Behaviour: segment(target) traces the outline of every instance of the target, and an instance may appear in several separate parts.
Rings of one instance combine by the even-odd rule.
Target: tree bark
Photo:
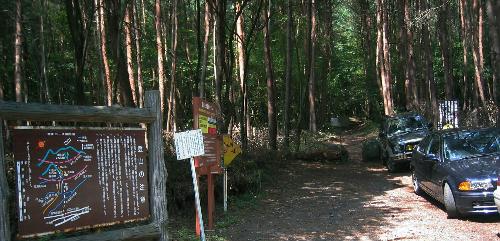
[[[200,97],[204,98],[205,96],[205,84],[207,65],[208,58],[209,44],[209,40],[211,25],[210,27],[211,18],[210,9],[208,0],[206,0],[205,6],[204,23],[204,29],[203,50],[202,63],[201,68],[201,72],[199,82],[199,93]]]
[[[50,93],[47,76],[46,58],[45,37],[45,15],[47,6],[46,1],[47,0],[41,0],[41,6],[40,4],[41,10],[41,12],[39,17],[40,19],[40,56],[41,54],[40,68],[43,85],[43,95],[45,99],[46,102],[50,104],[52,103],[52,99]]]
[[[498,16],[499,12],[496,12],[498,14],[495,14],[495,4],[492,0],[487,0],[487,11],[489,27],[489,34],[491,51],[490,55],[491,59],[492,73],[493,71],[492,78],[492,85],[491,90],[492,96],[491,96],[495,103],[499,104],[500,95],[500,91],[498,88],[498,82],[500,79],[500,48],[499,31],[500,24],[497,22],[500,21],[500,16]],[[500,6],[500,3],[496,2],[496,6]]]
[[[460,12],[461,31],[463,55],[462,59],[463,81],[462,85],[463,87],[463,91],[464,109],[468,109],[471,105],[471,101],[472,97],[470,89],[467,71],[468,65],[468,56],[467,56],[469,44],[469,27],[468,8],[467,0],[460,0],[459,4]]]
[[[208,1],[206,1],[205,4],[205,16],[204,21],[205,31],[205,35],[203,38],[203,55],[201,67],[200,83],[198,87],[200,92],[200,97],[203,98],[205,97],[205,78],[207,70],[208,52],[209,48],[208,44],[210,35],[210,28],[211,30],[210,24],[211,20],[210,11],[210,7]]]
[[[123,8],[127,6],[120,0],[112,0],[107,2],[109,10],[109,32],[111,53],[116,67],[116,79],[117,89],[119,92],[118,99],[121,105],[126,106],[135,106],[132,98],[132,92],[129,81],[127,71],[127,61],[125,51],[123,47],[120,43],[120,31],[125,8]]]
[[[291,0],[287,0],[287,24],[286,57],[286,62],[285,85],[285,96],[284,119],[284,147],[288,152],[289,146],[289,140],[290,118],[291,96],[292,69],[292,53],[293,45],[292,41],[293,29],[293,16],[292,11]]]
[[[483,71],[482,40],[483,36],[482,16],[482,5],[479,0],[472,0],[472,14],[470,15],[472,20],[472,41],[473,47],[472,49],[474,65],[475,83],[476,93],[478,93],[480,102],[483,107],[486,102],[486,95],[484,90]]]
[[[86,61],[86,56],[88,41],[87,35],[90,27],[91,20],[85,19],[82,14],[81,4],[79,0],[66,0],[66,10],[69,27],[72,38],[73,45],[74,49],[75,65],[75,98],[76,104],[83,105],[85,104],[84,88],[83,79],[84,72]]]
[[[155,21],[156,37],[157,59],[158,82],[159,89],[160,93],[160,103],[162,115],[163,120],[163,114],[165,110],[165,103],[164,96],[165,98],[164,77],[164,69],[163,62],[164,60],[163,53],[162,32],[161,19],[161,0],[155,0]]]
[[[451,100],[455,98],[454,91],[454,81],[451,60],[452,62],[452,57],[450,45],[449,32],[448,26],[449,12],[449,5],[446,0],[441,0],[442,7],[439,11],[438,16],[438,37],[440,44],[441,55],[444,75],[445,97],[447,100]]]
[[[22,93],[22,36],[22,19],[21,0],[16,0],[15,24],[14,53],[15,51],[14,58],[14,78],[15,92],[16,102],[23,102]]]
[[[139,108],[143,108],[144,104],[144,82],[142,76],[142,54],[141,45],[142,27],[139,21],[139,15],[136,6],[136,2],[132,3],[132,9],[133,23],[135,39],[136,55],[137,74],[138,96],[138,104]]]
[[[422,39],[424,63],[424,77],[426,81],[427,85],[427,91],[428,93],[427,100],[430,105],[431,115],[434,119],[432,120],[434,124],[438,124],[437,123],[439,112],[438,113],[437,94],[435,81],[433,66],[433,56],[431,38],[431,34],[429,30],[429,25],[422,25]],[[424,11],[430,11],[431,7],[428,0],[423,0],[423,7]]]
[[[226,0],[216,0],[216,15],[215,13],[216,20],[216,24],[214,25],[215,31],[214,30],[215,40],[215,58],[216,62],[215,67],[216,72],[215,75],[215,101],[217,106],[221,107],[222,112],[224,113],[222,102],[222,85],[224,82],[226,59],[225,56],[226,52],[225,35],[225,22]]]
[[[167,121],[166,130],[169,131],[176,132],[175,116],[176,117],[175,105],[176,83],[176,76],[177,58],[178,24],[177,0],[172,0],[172,16],[173,20],[172,29],[172,48],[171,46],[172,51],[171,74],[170,91],[169,96],[167,116]]]
[[[367,114],[369,118],[373,119],[377,118],[378,112],[378,99],[379,93],[377,89],[378,85],[376,70],[375,56],[375,52],[373,48],[373,37],[372,33],[373,29],[373,17],[370,8],[371,2],[367,0],[358,0],[358,8],[360,12],[361,40],[361,47],[363,51],[364,70],[365,80],[365,89],[367,95],[367,99],[366,104]]]
[[[269,147],[273,150],[277,150],[277,126],[275,92],[275,84],[273,71],[271,51],[270,28],[271,0],[268,0],[268,10],[264,9],[263,17],[264,19],[264,26],[263,30],[264,38],[264,56],[266,76],[267,89],[268,101],[267,99],[269,138]]]
[[[104,0],[99,0],[98,5],[98,14],[97,12],[98,19],[98,23],[97,25],[100,38],[100,55],[104,71],[104,77],[105,81],[103,84],[106,88],[106,97],[105,101],[108,106],[111,106],[113,102],[113,88],[111,80],[109,63],[107,55],[107,44],[106,37],[105,16],[104,12],[105,6]]]
[[[132,99],[136,107],[138,104],[136,89],[135,78],[133,62],[132,37],[132,30],[131,32],[132,24],[132,20],[131,22],[133,12],[132,11],[132,5],[135,3],[130,2],[125,6],[124,27],[124,31],[125,41],[126,59],[128,78],[131,91]]]
[[[411,28],[411,19],[410,4],[410,0],[404,0],[404,18],[406,34],[406,53],[405,78],[405,88],[407,100],[407,105],[408,109],[412,109],[419,105],[418,100],[418,91],[416,82],[415,78],[416,68],[415,60],[414,47],[413,41],[414,41],[413,35],[413,31]]]
[[[387,37],[388,33],[388,25],[387,20],[386,5],[385,0],[377,0],[377,62],[379,70],[378,73],[379,73],[382,89],[382,94],[384,105],[384,111],[385,115],[392,115],[394,112],[393,107],[393,103],[391,91],[391,77],[390,58],[389,45]]]
[[[240,97],[241,101],[240,112],[240,132],[242,148],[245,152],[248,148],[248,141],[246,127],[246,121],[248,114],[248,104],[247,85],[245,69],[246,65],[246,44],[244,22],[244,15],[241,8],[241,3],[237,1],[236,6],[236,13],[241,12],[237,20],[236,27],[237,41],[238,63],[239,70],[240,90]]]
[[[316,4],[315,0],[309,0],[309,12],[311,25],[310,40],[310,50],[309,52],[310,56],[309,61],[310,59],[308,78],[309,79],[308,84],[308,90],[309,112],[309,129],[312,133],[317,131],[316,115],[316,96],[315,89],[316,85],[315,74],[315,59],[316,37]]]

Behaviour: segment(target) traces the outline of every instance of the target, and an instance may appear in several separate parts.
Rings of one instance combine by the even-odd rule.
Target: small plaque
[[[205,154],[205,150],[204,146],[202,130],[198,129],[196,130],[192,130],[183,132],[175,133],[174,136],[174,140],[177,158],[177,160],[189,159],[189,158],[197,156],[201,156]]]

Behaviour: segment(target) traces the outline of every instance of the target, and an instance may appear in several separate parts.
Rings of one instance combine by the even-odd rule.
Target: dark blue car
[[[430,125],[428,123],[421,115],[414,113],[404,113],[394,116],[385,118],[382,123],[379,134],[380,148],[380,159],[382,160],[382,164],[386,166],[389,172],[395,172],[399,167],[403,166],[407,167],[411,159],[413,149],[429,132]]]
[[[493,193],[496,187],[500,168],[500,128],[489,128],[483,129],[458,130],[458,129],[438,131],[430,134],[424,138],[414,151],[411,163],[412,179],[415,193],[419,194],[425,192],[440,202],[444,204],[449,218],[454,218],[463,215],[496,213],[497,209],[494,202]]]

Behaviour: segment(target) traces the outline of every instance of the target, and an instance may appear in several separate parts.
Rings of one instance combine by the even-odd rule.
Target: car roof
[[[395,119],[409,117],[419,116],[423,118],[424,117],[420,114],[415,112],[403,112],[405,113],[400,113],[393,116],[385,116],[386,119]]]
[[[455,133],[469,131],[500,131],[500,128],[498,127],[489,127],[481,128],[467,127],[465,128],[455,128],[449,129],[439,130],[432,132],[434,133],[442,135],[454,134]]]

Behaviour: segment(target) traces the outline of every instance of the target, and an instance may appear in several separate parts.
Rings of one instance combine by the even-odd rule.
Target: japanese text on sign
[[[201,129],[196,129],[198,130],[194,130],[176,133],[174,135],[174,139],[176,154],[178,160],[187,159],[192,157],[204,155],[205,153],[204,145],[203,141],[203,137]]]
[[[127,130],[111,130],[101,129],[97,130],[69,129],[14,129],[13,134],[14,157],[16,161],[17,181],[17,192],[19,231],[19,237],[27,237],[59,231],[75,230],[92,227],[109,225],[115,223],[143,220],[149,218],[148,179],[147,170],[145,140],[145,130],[141,129]]]

